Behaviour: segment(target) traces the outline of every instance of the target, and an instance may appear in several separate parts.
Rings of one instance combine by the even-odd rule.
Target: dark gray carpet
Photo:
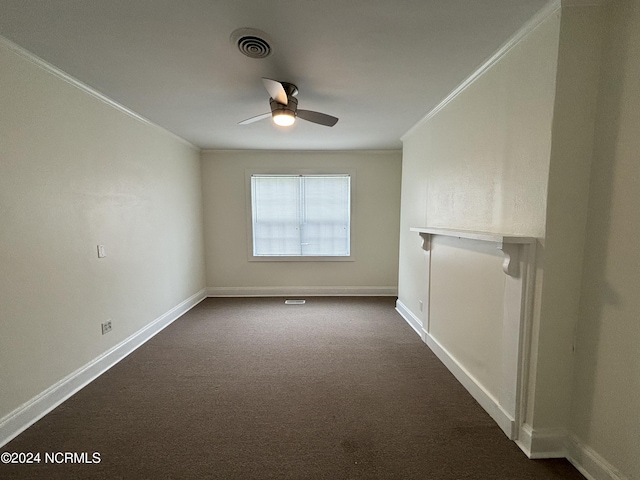
[[[63,479],[79,478],[272,479],[584,479],[569,463],[563,460],[531,461],[511,442],[394,310],[394,298],[308,298],[305,305],[285,306],[282,298],[207,299],[3,448],[6,452],[86,452],[89,458],[98,451],[101,463],[69,464],[0,465],[0,478]]]

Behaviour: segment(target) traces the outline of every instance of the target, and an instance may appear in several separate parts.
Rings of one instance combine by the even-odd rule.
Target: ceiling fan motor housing
[[[244,125],[258,121],[271,115],[273,121],[277,126],[288,127],[294,124],[296,118],[300,118],[306,121],[329,127],[333,127],[337,122],[339,118],[319,112],[304,109],[298,110],[298,100],[294,97],[298,94],[298,89],[294,84],[275,80],[263,77],[262,81],[270,97],[269,100],[271,112],[255,116],[239,122],[239,124]]]
[[[298,101],[295,97],[288,95],[288,104],[286,105],[282,104],[278,102],[272,98],[270,98],[270,104],[272,115],[274,115],[279,112],[284,113],[289,111],[291,115],[295,116],[297,111]]]
[[[288,99],[290,97],[296,96],[299,92],[297,86],[291,83],[285,82],[280,82],[287,95]]]

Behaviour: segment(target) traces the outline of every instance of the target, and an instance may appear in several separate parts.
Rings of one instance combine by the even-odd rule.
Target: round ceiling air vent
[[[265,58],[273,52],[267,34],[259,30],[250,28],[241,28],[234,31],[230,37],[232,44],[236,45],[240,52],[244,55],[251,58]]]

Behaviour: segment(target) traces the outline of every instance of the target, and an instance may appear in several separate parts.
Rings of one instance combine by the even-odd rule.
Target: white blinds
[[[251,180],[253,238],[253,256],[350,256],[350,175],[252,175]]]

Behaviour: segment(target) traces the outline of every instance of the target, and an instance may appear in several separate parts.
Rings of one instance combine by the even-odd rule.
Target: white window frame
[[[320,262],[350,262],[355,261],[355,257],[353,249],[354,243],[354,218],[353,216],[356,181],[355,169],[341,168],[328,168],[324,169],[249,169],[245,170],[245,183],[246,207],[248,260],[254,262],[307,262],[311,261]],[[348,175],[350,178],[350,243],[348,256],[268,256],[262,255],[258,256],[254,255],[253,246],[253,234],[251,177],[254,175]]]

